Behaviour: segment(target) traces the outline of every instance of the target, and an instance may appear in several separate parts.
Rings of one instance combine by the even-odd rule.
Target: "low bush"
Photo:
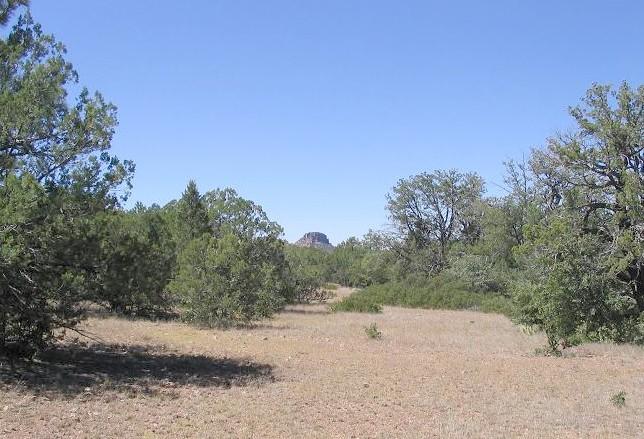
[[[378,328],[376,322],[372,323],[368,326],[364,328],[366,336],[371,339],[376,339],[378,340],[382,338],[382,333]]]
[[[610,397],[610,400],[614,406],[619,407],[624,407],[626,404],[626,394],[623,390],[615,394]]]
[[[351,312],[374,313],[381,313],[383,309],[381,305],[372,301],[370,297],[358,293],[350,295],[339,302],[334,303],[329,307],[332,312]]]
[[[438,276],[429,281],[417,284],[405,282],[391,282],[379,285],[374,285],[358,291],[332,306],[333,311],[368,312],[379,312],[384,305],[432,309],[466,309],[492,313],[497,313],[512,316],[513,308],[511,300],[504,296],[496,294],[487,294],[468,291],[464,285],[458,281],[447,276]]]

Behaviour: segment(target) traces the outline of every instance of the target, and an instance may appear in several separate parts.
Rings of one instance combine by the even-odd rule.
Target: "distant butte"
[[[326,250],[330,250],[334,248],[332,244],[329,242],[328,238],[324,233],[318,232],[309,232],[304,234],[304,236],[294,243],[296,246],[313,248],[317,248]]]

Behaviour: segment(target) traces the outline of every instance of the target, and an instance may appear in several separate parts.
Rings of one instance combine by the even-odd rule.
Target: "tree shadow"
[[[111,344],[95,344],[88,346],[70,345],[58,347],[45,352],[32,362],[19,364],[12,371],[7,361],[0,361],[0,384],[15,385],[38,394],[53,396],[72,397],[81,394],[95,395],[110,390],[135,395],[141,393],[153,395],[167,393],[172,393],[173,389],[184,386],[214,387],[227,388],[234,386],[260,385],[275,380],[272,366],[240,359],[216,358],[203,355],[186,354],[169,351],[162,346],[125,345]]]
[[[256,322],[244,324],[237,325],[227,329],[232,331],[259,330],[266,331],[264,330],[274,331],[278,331],[290,329],[290,326],[281,324]]]
[[[315,314],[319,315],[324,314],[330,314],[331,312],[327,309],[322,308],[322,310],[319,305],[298,305],[298,307],[286,307],[280,311],[280,313],[289,314]]]

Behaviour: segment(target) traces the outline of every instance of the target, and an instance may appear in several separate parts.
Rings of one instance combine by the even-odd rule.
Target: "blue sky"
[[[493,193],[502,179],[504,159],[520,158],[555,132],[573,128],[566,107],[577,103],[592,82],[641,84],[644,77],[644,59],[642,55],[644,2],[638,0],[498,1],[254,0],[130,1],[32,0],[33,17],[65,44],[83,85],[101,92],[119,108],[120,125],[113,143],[117,155],[137,161],[132,201],[164,203],[179,196],[189,179],[195,179],[201,191],[229,186],[258,203],[285,228],[285,237],[292,241],[308,231],[325,231],[333,243],[386,225],[385,195],[399,178],[446,167],[481,173]]]

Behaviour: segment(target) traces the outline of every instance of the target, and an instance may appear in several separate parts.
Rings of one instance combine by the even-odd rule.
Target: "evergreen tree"
[[[125,314],[143,316],[161,316],[169,314],[175,302],[166,289],[175,269],[176,253],[175,245],[168,222],[158,209],[145,207],[138,203],[131,212],[111,212],[96,220],[101,223],[101,235],[97,237],[100,244],[99,267],[99,275],[93,292],[96,302],[107,304],[111,310]]]
[[[77,75],[70,63],[65,60],[65,47],[50,35],[46,35],[27,11],[0,43],[0,354],[29,356],[52,340],[57,328],[73,328],[82,315],[78,302],[91,296],[89,292],[97,277],[99,248],[95,218],[97,214],[114,208],[127,196],[134,164],[128,161],[121,161],[108,153],[116,122],[116,108],[97,93],[91,96],[85,88],[73,99],[70,94],[77,82]],[[10,1],[1,4],[0,22],[20,2]]]
[[[0,25],[6,25],[10,18],[14,10],[20,6],[27,6],[30,2],[27,0],[0,0]]]
[[[205,207],[201,196],[194,180],[190,180],[177,205],[177,224],[179,244],[182,247],[192,240],[201,236],[209,231],[209,226],[208,213]]]
[[[170,290],[179,296],[184,306],[184,317],[187,321],[208,326],[218,326],[249,322],[270,316],[293,296],[293,285],[284,250],[284,243],[280,238],[282,230],[277,223],[270,221],[260,206],[239,196],[231,189],[211,191],[204,196],[213,224],[213,234],[203,233],[191,240],[179,254],[177,273],[170,285]],[[202,217],[201,210],[203,206],[193,183],[186,191],[182,200],[185,206],[189,205],[187,201],[192,199],[196,218]],[[198,226],[204,223],[194,222]]]

